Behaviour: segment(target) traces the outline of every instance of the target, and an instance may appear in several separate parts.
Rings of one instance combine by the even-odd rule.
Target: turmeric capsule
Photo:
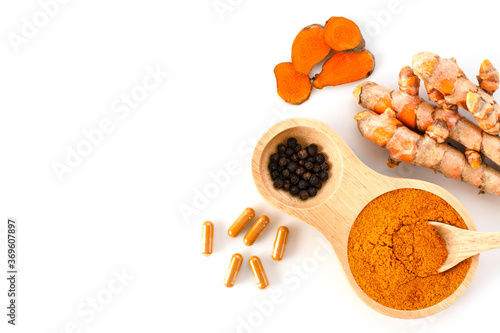
[[[224,282],[224,285],[229,288],[233,287],[234,286],[240,270],[243,260],[243,258],[241,254],[237,253],[235,253],[232,257],[228,268]]]
[[[250,267],[253,273],[256,282],[259,289],[265,289],[269,284],[266,273],[265,272],[261,261],[259,257],[255,256],[252,256],[249,261]]]
[[[277,231],[276,237],[274,243],[272,255],[272,259],[276,261],[279,261],[283,259],[287,243],[287,240],[289,232],[288,228],[285,226],[280,226]]]
[[[245,228],[251,221],[255,216],[255,211],[251,208],[249,207],[244,210],[231,226],[229,227],[228,231],[228,235],[233,238],[238,236]]]
[[[267,227],[269,224],[269,218],[265,215],[260,215],[248,231],[244,237],[244,244],[248,246],[249,246],[253,245],[258,238],[263,232]]]
[[[207,221],[203,223],[202,230],[202,254],[205,256],[209,256],[212,254],[213,250],[213,245],[214,227],[213,223],[209,221]]]

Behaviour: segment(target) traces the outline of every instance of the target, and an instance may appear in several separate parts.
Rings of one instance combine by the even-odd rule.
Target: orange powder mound
[[[467,259],[451,269],[442,273],[437,272],[447,257],[446,243],[428,223],[431,219],[463,228],[467,228],[465,223],[457,212],[445,201],[439,197],[426,191],[413,189],[400,189],[383,194],[368,204],[358,216],[351,229],[348,244],[348,257],[351,271],[358,285],[369,297],[381,304],[394,309],[403,310],[416,310],[426,308],[436,304],[453,294],[463,281],[471,265],[471,258]]]
[[[289,103],[294,104],[301,104],[309,98],[312,88],[309,76],[297,73],[292,63],[288,62],[284,62],[277,65],[274,70],[277,82],[277,91],[279,96]]]

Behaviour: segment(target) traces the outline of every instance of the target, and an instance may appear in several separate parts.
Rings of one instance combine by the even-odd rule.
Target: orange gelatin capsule
[[[252,256],[249,261],[250,267],[252,271],[259,289],[264,289],[268,287],[269,283],[264,269],[261,261],[260,258],[256,256]]]
[[[272,255],[272,259],[276,261],[279,261],[283,259],[287,243],[288,233],[289,235],[289,229],[285,226],[280,226],[277,231],[276,237],[274,243]]]
[[[232,257],[228,268],[224,282],[224,285],[229,288],[233,287],[234,286],[238,276],[243,260],[243,258],[241,254],[237,253],[235,253]]]
[[[248,231],[244,237],[244,244],[248,246],[249,246],[253,245],[258,238],[263,232],[267,227],[269,224],[269,218],[265,215],[260,215]]]
[[[207,221],[203,223],[202,230],[202,254],[205,256],[209,256],[212,254],[213,250],[213,245],[214,227],[213,223],[209,221]]]
[[[249,208],[246,208],[229,228],[228,231],[228,235],[233,238],[238,236],[245,228],[251,221],[255,216],[255,212],[252,208],[248,207]]]

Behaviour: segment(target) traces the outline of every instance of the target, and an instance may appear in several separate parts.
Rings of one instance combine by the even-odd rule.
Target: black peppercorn
[[[297,185],[290,185],[290,189],[289,190],[290,194],[295,195],[297,195],[300,191]]]
[[[307,200],[309,198],[309,194],[308,191],[304,190],[301,190],[299,193],[299,195],[300,199],[305,200]]]
[[[326,161],[326,157],[323,153],[319,153],[317,145],[311,144],[304,148],[298,143],[296,138],[290,137],[286,142],[277,145],[277,152],[271,154],[268,166],[273,184],[275,188],[290,192],[293,196],[298,195],[302,200],[306,200],[317,195],[318,191],[329,177],[328,173],[330,166]]]
[[[324,154],[320,153],[315,156],[316,162],[316,163],[320,163],[320,164],[324,162],[325,162],[325,158]]]
[[[278,178],[274,181],[274,183],[273,184],[275,188],[281,189],[283,187],[284,183],[284,181],[282,179]]]
[[[305,171],[304,167],[300,166],[301,167],[297,168],[296,172],[295,172],[297,176],[301,177],[305,172]]]
[[[287,147],[291,148],[295,148],[297,144],[297,140],[296,139],[292,137],[287,140]]]
[[[309,186],[310,188],[310,183],[304,180],[300,180],[298,184],[298,188],[301,190],[304,190],[308,188]]]
[[[309,181],[311,185],[317,187],[319,183],[320,185],[321,183],[321,182],[319,178],[315,175],[312,175]]]
[[[316,155],[317,153],[317,146],[314,144],[309,145],[307,148],[306,148],[309,155],[312,156]]]
[[[300,151],[297,154],[300,159],[306,159],[308,156],[308,154],[306,150],[304,149]]]
[[[312,197],[316,196],[317,192],[317,188],[313,187],[309,187],[307,191],[308,191],[310,197]]]
[[[290,172],[295,172],[299,166],[296,162],[290,162],[287,167]]]

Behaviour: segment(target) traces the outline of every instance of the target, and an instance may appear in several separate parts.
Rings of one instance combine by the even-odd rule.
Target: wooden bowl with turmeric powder
[[[443,273],[436,272],[447,257],[446,246],[443,240],[426,221],[433,220],[476,231],[473,219],[463,205],[452,195],[438,185],[419,180],[390,177],[377,173],[362,163],[338,134],[328,126],[316,120],[301,118],[293,118],[281,122],[271,127],[261,138],[257,144],[252,157],[252,174],[258,190],[264,199],[275,208],[316,228],[329,242],[338,256],[348,280],[357,294],[368,306],[385,315],[398,318],[420,318],[434,314],[448,307],[460,297],[471,283],[478,265],[478,255],[464,261],[455,267]],[[291,137],[296,138],[303,147],[314,143],[325,154],[330,165],[330,176],[316,196],[303,200],[275,188],[267,167],[272,153],[278,144]]]

